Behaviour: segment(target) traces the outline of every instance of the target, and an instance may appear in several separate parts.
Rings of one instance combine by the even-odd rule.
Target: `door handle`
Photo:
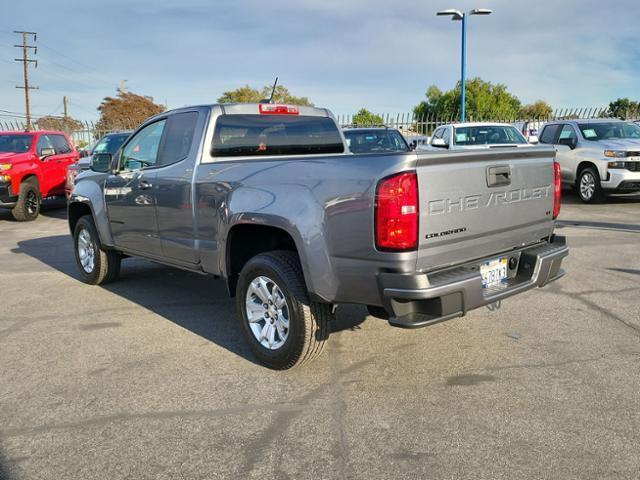
[[[153,184],[145,180],[140,180],[139,183],[139,187],[141,190],[145,190],[151,188]]]
[[[511,184],[511,169],[509,165],[505,166],[498,166],[488,167],[486,175],[488,187],[503,186]]]

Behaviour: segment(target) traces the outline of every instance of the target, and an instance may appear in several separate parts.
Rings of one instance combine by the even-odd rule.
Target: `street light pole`
[[[461,54],[461,122],[465,122],[466,118],[466,108],[465,104],[466,100],[466,38],[467,16],[470,15],[488,15],[492,13],[492,10],[486,9],[474,9],[465,13],[455,9],[449,9],[437,12],[437,16],[451,16],[452,21],[461,21],[462,25]]]
[[[465,122],[466,118],[466,111],[465,113],[466,105],[466,38],[466,31],[467,15],[463,13],[462,20],[462,29],[461,52],[461,122]]]

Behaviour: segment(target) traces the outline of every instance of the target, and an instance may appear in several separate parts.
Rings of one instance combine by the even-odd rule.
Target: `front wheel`
[[[600,181],[600,177],[596,169],[589,167],[582,170],[578,178],[577,187],[578,194],[581,200],[585,203],[598,203],[604,201],[604,193]]]
[[[329,323],[333,317],[331,305],[309,301],[299,261],[295,253],[288,251],[275,251],[255,256],[249,260],[240,273],[237,294],[237,305],[244,333],[255,356],[267,367],[279,370],[286,369],[299,365],[316,357],[320,354],[329,335]]]
[[[74,248],[76,260],[83,281],[88,284],[97,285],[109,282],[114,280],[119,276],[121,261],[121,257],[119,253],[111,250],[104,250],[101,245],[95,225],[90,215],[84,215],[78,222],[74,230]]]
[[[38,182],[31,178],[24,180],[19,189],[18,201],[12,211],[12,215],[16,221],[33,221],[38,217],[41,205],[41,195],[39,189]]]

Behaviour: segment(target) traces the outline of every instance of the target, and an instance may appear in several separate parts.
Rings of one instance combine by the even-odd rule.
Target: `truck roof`
[[[62,131],[44,130],[35,130],[27,131],[21,130],[23,131],[0,131],[0,135],[4,134],[19,135],[23,135],[44,134],[58,134],[67,135],[66,133]]]

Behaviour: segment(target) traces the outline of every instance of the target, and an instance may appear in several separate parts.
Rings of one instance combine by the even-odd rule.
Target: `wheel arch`
[[[228,230],[224,247],[224,263],[222,271],[226,279],[229,292],[231,296],[235,296],[239,273],[247,262],[256,255],[276,250],[285,250],[294,252],[300,261],[307,286],[309,286],[309,280],[305,260],[301,254],[302,250],[296,241],[295,235],[286,229],[272,224],[244,223],[237,223]]]

